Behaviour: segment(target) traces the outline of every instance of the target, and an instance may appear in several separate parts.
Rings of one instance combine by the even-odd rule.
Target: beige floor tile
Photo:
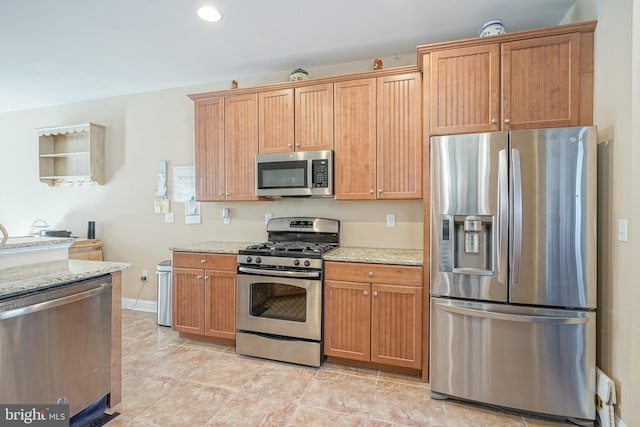
[[[317,375],[318,369],[279,362],[272,361],[263,364],[260,368],[259,375],[252,376],[241,388],[243,391],[274,399],[278,399],[283,402],[291,402],[298,403]]]
[[[302,405],[348,414],[368,416],[373,400],[375,389],[376,380],[369,378],[350,375],[334,372],[326,372],[321,370],[308,388],[301,401]]]
[[[527,427],[551,427],[572,426],[576,425],[567,421],[558,420],[530,415],[524,415],[523,417],[525,421]]]
[[[253,394],[238,392],[233,395],[213,418],[209,421],[208,425],[215,426],[231,426],[235,427],[268,426],[278,427],[287,425],[288,420],[290,419],[296,408],[296,404],[284,402],[280,400]]]
[[[166,427],[177,426],[181,427],[188,426],[204,426],[224,405],[231,397],[233,392],[225,389],[186,382],[178,381],[171,391],[144,410],[141,414],[134,418],[138,422]]]
[[[364,415],[352,415],[334,412],[323,409],[304,406],[299,406],[288,424],[290,426],[319,427],[331,426],[332,427],[362,427],[367,426],[367,417]]]
[[[201,351],[213,355],[209,359],[202,362],[193,370],[189,376],[189,380],[204,384],[213,385],[236,391],[241,390],[242,386],[261,374],[261,370],[265,363],[270,363],[263,360],[243,357],[233,354]],[[191,349],[193,352],[198,350]]]
[[[444,403],[447,427],[527,427],[521,415],[508,411],[503,411],[485,406],[473,404],[468,402],[462,402],[454,400],[446,400]]]
[[[409,385],[401,383],[388,381],[378,381],[369,419],[407,426],[446,426],[444,407],[442,402],[430,398],[428,388],[421,386]]]

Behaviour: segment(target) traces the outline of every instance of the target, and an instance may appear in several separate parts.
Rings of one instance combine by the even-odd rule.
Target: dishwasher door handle
[[[0,321],[45,310],[67,304],[77,301],[89,298],[96,295],[101,294],[112,287],[112,283],[104,283],[95,288],[89,290],[55,299],[34,304],[23,307],[8,310],[0,313]]]

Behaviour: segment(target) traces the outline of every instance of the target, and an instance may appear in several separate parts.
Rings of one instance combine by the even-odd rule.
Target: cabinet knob
[[[205,264],[206,262],[206,260],[204,259],[202,259],[200,260],[201,264]]]
[[[373,294],[374,297],[377,297],[378,296],[378,292],[376,291],[374,291]]]
[[[197,280],[198,280],[202,279],[202,275],[197,275]]]
[[[368,276],[371,277],[375,276],[374,275],[374,273],[372,272],[368,272]]]
[[[378,193],[382,193],[382,189],[378,189]]]
[[[222,196],[225,194],[221,192],[217,195]]]
[[[297,148],[300,148],[300,144],[298,142],[296,145]]]
[[[493,118],[491,121],[492,124],[497,124],[498,120],[497,122],[497,119]]]
[[[510,119],[505,119],[504,122],[505,124],[509,124],[510,123]]]
[[[209,276],[205,275],[204,278],[206,280],[210,279],[209,278]]]
[[[292,147],[292,144],[289,143],[287,146],[290,148]]]
[[[368,296],[368,291],[363,291],[363,295],[366,296]]]
[[[372,190],[371,188],[369,191],[370,194],[373,194],[374,192],[373,188]]]
[[[224,194],[228,197],[230,196],[230,193],[228,193]]]

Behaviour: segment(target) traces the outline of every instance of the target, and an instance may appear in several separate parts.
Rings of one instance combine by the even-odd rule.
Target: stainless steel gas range
[[[322,323],[323,279],[323,255],[339,245],[339,221],[330,219],[302,217],[272,218],[267,225],[268,241],[239,251],[238,260],[236,325],[236,352],[240,354],[318,367],[323,363]]]

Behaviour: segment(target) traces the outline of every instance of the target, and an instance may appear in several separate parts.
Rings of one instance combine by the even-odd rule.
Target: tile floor
[[[236,355],[234,348],[178,338],[177,333],[155,324],[155,314],[125,310],[123,314],[123,401],[110,410],[122,413],[108,423],[107,427],[128,426],[136,427],[149,426],[368,426],[448,426],[488,427],[507,426],[532,427],[570,425],[466,403],[432,400],[429,395],[429,386],[416,378],[375,370],[359,369],[328,363],[317,369]]]

